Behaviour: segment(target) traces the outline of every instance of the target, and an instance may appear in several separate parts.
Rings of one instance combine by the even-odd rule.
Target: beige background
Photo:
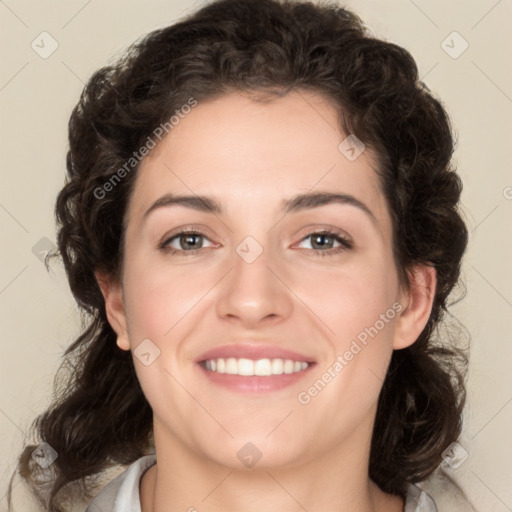
[[[0,438],[0,511],[5,509],[4,487],[31,421],[49,404],[53,377],[62,351],[78,331],[78,314],[62,270],[56,265],[50,275],[31,250],[44,237],[55,241],[53,210],[55,198],[64,178],[67,120],[87,78],[99,67],[143,33],[168,24],[200,5],[202,1],[101,1],[97,0],[35,1],[7,0],[0,2],[0,55],[1,162],[0,218],[2,241],[0,276],[1,351]],[[404,46],[412,53],[428,86],[442,99],[457,129],[459,144],[455,155],[465,186],[463,197],[464,209],[471,233],[470,245],[463,270],[468,296],[452,310],[472,335],[472,355],[469,379],[469,399],[462,442],[470,457],[451,473],[482,512],[512,511],[512,427],[512,339],[509,328],[512,309],[512,181],[510,148],[512,93],[510,61],[512,5],[510,0],[449,1],[413,0],[351,0],[344,3],[360,15],[378,35]],[[44,60],[31,47],[31,43],[45,30],[59,43],[56,51]],[[441,44],[455,30],[470,46],[456,59],[447,54]],[[459,52],[463,40],[451,35],[446,42]]]

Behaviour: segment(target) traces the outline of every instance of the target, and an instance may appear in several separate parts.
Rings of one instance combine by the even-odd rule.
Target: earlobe
[[[101,290],[105,303],[106,314],[110,325],[117,335],[117,345],[123,350],[130,350],[130,346],[127,331],[127,327],[125,311],[121,285],[109,276],[97,270],[95,274],[97,282]]]
[[[400,314],[396,324],[393,346],[394,349],[403,349],[413,344],[419,336],[428,322],[432,308],[435,295],[437,282],[436,275],[436,269],[432,266],[424,264],[417,265],[408,273],[410,282],[410,289],[404,294],[405,298],[400,302],[404,307]]]

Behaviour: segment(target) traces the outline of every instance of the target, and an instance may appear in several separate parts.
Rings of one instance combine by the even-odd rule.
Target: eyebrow
[[[378,220],[368,206],[353,196],[348,194],[343,194],[323,192],[315,192],[296,195],[291,198],[283,200],[281,204],[281,212],[288,213],[311,209],[334,203],[350,205],[357,208],[365,213],[376,227],[378,227]],[[220,203],[214,199],[207,196],[192,195],[181,196],[168,193],[156,200],[143,215],[144,221],[149,215],[149,214],[157,209],[177,205],[193,209],[201,212],[217,214],[222,214],[222,207]]]

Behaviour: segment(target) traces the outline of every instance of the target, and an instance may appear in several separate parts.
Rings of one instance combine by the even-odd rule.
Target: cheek
[[[396,294],[392,293],[393,279],[385,278],[382,273],[363,272],[358,274],[346,275],[337,279],[315,279],[315,283],[323,289],[312,303],[319,305],[318,313],[322,322],[330,328],[325,330],[331,350],[326,351],[327,358],[322,361],[316,377],[304,388],[299,403],[308,403],[312,410],[318,411],[319,416],[328,414],[328,423],[339,429],[339,434],[351,425],[354,427],[376,406],[393,350],[394,329],[401,306],[396,301]],[[346,411],[353,411],[348,417]]]
[[[346,265],[342,265],[338,268],[333,267],[329,269],[323,268],[295,273],[291,288],[297,291],[297,294],[314,314],[319,325],[323,325],[325,332],[339,350],[346,345],[347,340],[356,338],[359,333],[378,322],[379,330],[383,329],[379,318],[389,310],[386,320],[392,320],[396,315],[392,307],[398,296],[398,280],[391,260],[384,257],[369,261],[356,260]]]
[[[149,264],[147,259],[134,257],[125,270],[125,298],[127,321],[131,343],[137,342],[140,337],[161,340],[167,337],[172,329],[193,309],[195,304],[199,303],[207,288],[203,273],[189,267],[171,268],[167,265],[155,264],[154,260]]]
[[[303,282],[303,293],[307,303],[312,305],[315,315],[321,320],[316,322],[323,331],[330,345],[327,359],[322,361],[320,390],[325,382],[327,390],[317,404],[342,403],[349,410],[366,411],[376,403],[392,353],[395,324],[402,306],[396,301],[398,296],[398,280],[391,258],[381,257],[361,264],[355,263],[340,270],[320,273],[301,278]],[[341,421],[336,410],[331,413]]]

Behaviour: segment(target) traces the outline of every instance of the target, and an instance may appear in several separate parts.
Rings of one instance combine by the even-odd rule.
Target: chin
[[[209,458],[218,464],[239,471],[272,470],[278,468],[292,467],[305,460],[299,461],[297,448],[286,443],[281,439],[270,440],[264,436],[246,436],[239,438],[230,439],[221,446],[217,446],[205,451],[210,453]]]

